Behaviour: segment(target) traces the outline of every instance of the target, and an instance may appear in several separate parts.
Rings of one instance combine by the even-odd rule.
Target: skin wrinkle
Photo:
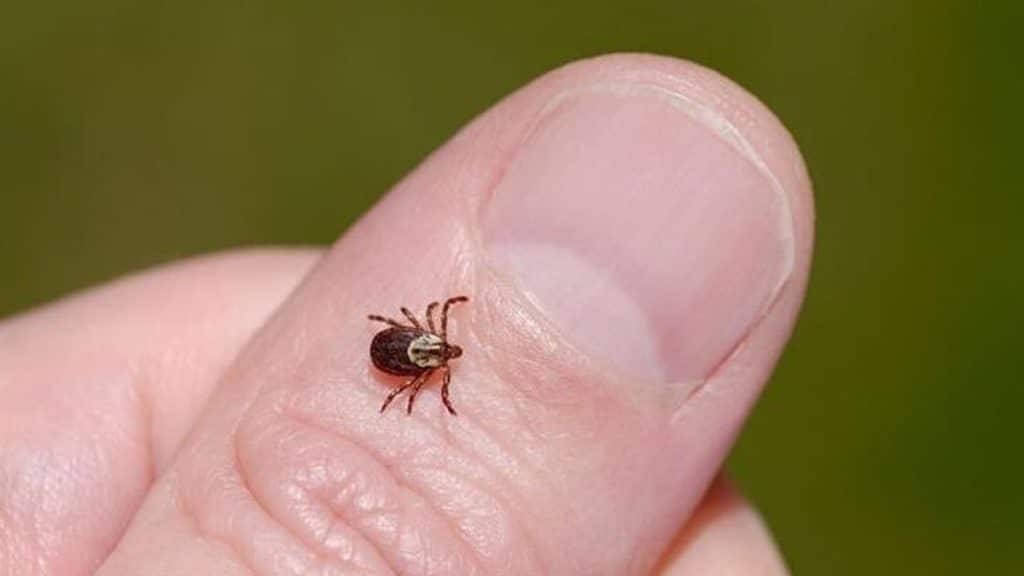
[[[95,447],[93,457],[95,463],[98,470],[111,470],[116,466],[116,462],[108,450],[100,449],[101,443],[99,438],[94,437],[92,440]],[[127,517],[119,520],[115,535],[109,541],[103,549],[103,557],[91,568],[96,569],[102,562],[102,558],[106,558],[115,549],[118,542],[127,529],[132,518]],[[124,440],[126,444],[139,444],[143,453],[142,457],[148,461],[148,446],[135,435],[129,433],[125,435]],[[145,492],[140,490],[137,499],[139,503],[144,500]],[[152,479],[148,477],[145,480],[147,486],[151,485]]]
[[[238,544],[230,539],[225,535],[217,534],[206,527],[198,513],[181,488],[180,483],[180,477],[176,476],[168,481],[172,493],[171,497],[179,514],[192,526],[197,536],[204,540],[212,542],[226,548],[229,555],[244,569],[253,576],[266,576],[252,565]]]
[[[334,513],[336,518],[342,520],[342,525],[346,526],[350,529],[348,534],[344,537],[356,539],[352,542],[356,546],[361,544],[374,553],[375,557],[384,567],[389,575],[396,576],[398,573],[392,563],[383,552],[377,544],[357,530],[349,520],[344,512],[339,512],[333,507],[328,499],[326,499],[312,490],[307,490],[318,503],[326,509],[330,510]],[[331,528],[329,526],[328,533],[324,535],[324,540],[330,537]],[[322,540],[319,544],[324,547],[326,545]]]
[[[503,520],[526,539],[526,547],[530,552],[530,561],[524,562],[531,567],[540,564],[536,559],[536,548],[533,536],[527,528],[527,524],[522,521],[517,514],[509,513],[513,510],[520,511],[525,511],[530,508],[524,505],[518,506],[513,506],[505,495],[493,490],[494,485],[500,483],[508,490],[507,494],[512,494],[514,491],[508,481],[494,470],[481,462],[481,465],[491,473],[494,477],[479,479],[464,475],[460,475],[449,472],[445,467],[437,466],[433,468],[442,474],[452,477],[456,482],[460,482],[477,490],[477,492],[495,501],[499,508],[504,511]],[[468,456],[468,452],[458,447],[459,455]],[[455,446],[450,442],[448,445]]]
[[[479,567],[481,559],[477,555],[475,548],[465,539],[455,521],[451,518],[431,499],[407,482],[384,457],[381,453],[355,441],[351,438],[321,425],[300,414],[289,411],[286,416],[297,423],[329,436],[340,442],[347,444],[363,453],[382,470],[388,473],[398,489],[416,500],[425,504],[427,509],[448,528],[450,541],[457,542],[464,552],[461,557],[470,559],[476,573],[483,574],[487,573]],[[396,565],[396,558],[393,553],[388,553],[383,556],[393,570]],[[388,542],[378,542],[374,537],[366,536],[369,540],[374,541],[375,548],[382,553],[381,545],[392,544]]]
[[[362,537],[357,531],[353,529],[351,524],[344,515],[340,515],[341,522],[337,522],[340,517],[336,515],[332,517],[332,522],[321,532],[314,530],[315,545],[321,550],[321,556],[326,559],[331,558],[328,543],[332,536],[340,528],[347,528],[346,532],[342,537],[347,540],[351,550],[357,550],[361,545],[365,549],[372,550],[375,554],[374,561],[384,565],[390,575],[394,572],[380,553],[379,549],[371,542]],[[317,491],[304,485],[299,481],[294,481],[289,486],[302,493],[318,506],[326,510],[331,510],[330,503],[323,498]],[[342,551],[343,556],[340,560],[358,569],[365,570],[366,566],[361,566],[355,561],[356,553],[350,551],[347,555]]]
[[[526,505],[514,505],[509,498],[517,491],[507,476],[499,472],[497,466],[486,458],[472,458],[473,454],[480,454],[480,450],[466,447],[460,441],[465,435],[449,435],[450,426],[443,427],[444,445],[455,448],[461,456],[468,460],[475,460],[491,477],[483,479],[493,485],[500,484],[503,490],[481,490],[497,501],[506,511],[516,510],[525,511],[529,509]],[[516,466],[529,465],[528,460],[512,451],[507,445],[497,438],[501,435],[496,434],[485,425],[486,419],[474,420],[477,430],[498,449],[500,454],[514,455],[507,460],[516,463]],[[520,533],[524,536],[533,560],[530,564],[537,565],[537,561],[535,537],[527,528],[528,523],[513,514],[508,516]],[[483,487],[479,481],[466,476],[462,480],[479,488]],[[536,479],[541,477],[538,469],[529,467],[527,476],[531,476]],[[481,434],[474,434],[473,438],[480,438]]]
[[[532,513],[529,506],[514,504],[511,500],[512,496],[516,491],[509,478],[499,473],[497,467],[483,458],[477,459],[505,489],[508,496],[494,492],[490,492],[491,496],[499,501],[500,505],[504,506],[506,511],[516,510],[523,515]],[[530,552],[531,564],[535,566],[540,566],[536,537],[529,527],[534,524],[514,514],[510,514],[514,525],[524,537],[526,545]],[[496,434],[485,425],[486,419],[481,419],[476,422],[478,430],[497,447],[501,454],[514,454],[505,443],[498,440],[499,435]],[[537,468],[531,466],[526,458],[520,456],[511,458],[519,466],[526,466],[528,471],[527,476],[531,476],[535,479],[542,478]],[[468,456],[469,450],[459,447],[460,453]],[[456,442],[449,438],[448,445],[456,446]],[[481,438],[477,434],[474,438]],[[478,482],[466,479],[477,484]]]
[[[237,434],[233,443],[235,470],[238,474],[242,487],[264,515],[300,544],[300,548],[310,553],[314,560],[313,564],[320,568],[319,573],[335,573],[337,569],[354,569],[364,573],[366,567],[360,565],[353,560],[332,556],[322,540],[310,540],[290,528],[288,523],[263,502],[264,496],[262,491],[254,490],[249,480],[251,473],[241,457]],[[389,574],[396,574],[391,563],[372,542],[363,537],[357,529],[349,523],[344,522],[344,516],[334,515],[333,527],[341,526],[349,528],[344,538],[356,538],[351,542],[356,548],[360,543],[375,553],[373,560],[380,564],[384,564]],[[316,492],[308,489],[297,482],[290,485],[303,491],[315,501],[334,511],[329,504],[325,504]],[[312,567],[307,566],[302,569],[302,573],[312,572]],[[345,563],[345,568],[339,568],[338,563]]]
[[[512,454],[517,467],[521,468],[526,472],[516,476],[531,479],[534,488],[541,484],[546,488],[549,494],[557,493],[554,483],[548,475],[541,473],[541,469],[522,453],[514,450],[505,442],[501,440],[501,434],[488,427],[489,419],[480,419],[476,421],[478,429],[486,439],[495,445],[501,454]],[[514,520],[523,535],[531,553],[532,564],[539,567],[544,567],[537,537],[529,527],[540,523],[528,521],[535,518],[520,518],[513,514]],[[531,431],[530,435],[536,437],[524,416],[524,409],[520,402],[509,403],[513,410],[514,419],[524,424],[518,429],[522,432]],[[498,473],[495,465],[485,464],[506,488],[510,495],[518,493],[509,476]],[[514,505],[511,501],[506,501],[507,510],[517,510],[520,514],[532,516],[533,512],[531,507],[524,505]],[[521,432],[520,438],[526,435]],[[473,437],[479,439],[480,434]]]
[[[262,496],[252,489],[247,479],[250,474],[239,455],[238,440],[236,434],[235,449],[235,459],[244,487],[268,517],[272,519],[289,533],[312,550],[316,555],[327,563],[331,558],[324,550],[324,542],[310,542],[303,536],[297,535],[287,527],[287,523],[268,507],[262,504]],[[350,523],[345,522],[344,515],[335,518],[351,529],[351,536],[359,539],[354,544],[362,543],[375,553],[375,557],[386,564],[390,574],[397,574],[392,563],[374,541],[364,535]],[[286,411],[277,413],[282,417],[303,426],[314,428],[310,424]],[[333,507],[323,501],[315,491],[302,487],[304,491],[333,511]]]
[[[129,369],[129,382],[127,387],[130,403],[136,405],[139,421],[137,425],[137,435],[142,441],[145,462],[142,467],[146,470],[145,480],[147,486],[151,486],[158,476],[156,460],[156,440],[154,432],[154,419],[153,400],[147,392],[149,388],[145,383],[146,367],[153,365],[145,360],[140,363],[133,363]],[[112,542],[111,551],[128,525],[127,521],[124,529],[118,533],[117,538]],[[152,381],[152,377],[147,380]]]
[[[153,379],[145,377],[155,364],[154,360],[144,356],[141,361],[133,361],[127,369],[129,376],[125,387],[128,405],[135,407],[136,420],[125,433],[125,443],[136,444],[140,447],[142,461],[140,467],[144,472],[144,486],[151,486],[157,477],[155,439],[153,423],[153,406],[152,399],[146,392],[146,382]],[[101,557],[105,559],[114,551],[130,524],[131,518],[125,518],[105,548]],[[114,463],[104,458],[107,470],[112,469]],[[96,447],[104,444],[97,437],[93,442]],[[139,498],[139,505],[144,499],[144,493]]]
[[[248,479],[249,474],[240,457],[238,443],[238,433],[233,435],[231,444],[232,448],[232,467],[238,478],[240,487],[249,495],[250,499],[266,517],[270,519],[283,528],[287,534],[301,543],[303,548],[310,552],[316,560],[321,561],[326,564],[326,558],[312,545],[301,536],[288,529],[284,523],[263,502],[261,497],[254,492]]]

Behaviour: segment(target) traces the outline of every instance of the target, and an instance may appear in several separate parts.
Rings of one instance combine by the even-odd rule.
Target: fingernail
[[[548,106],[498,184],[482,221],[489,263],[518,286],[575,347],[630,377],[689,382],[705,378],[740,342],[770,306],[791,271],[793,256],[792,222],[785,193],[750,148],[723,119],[682,97],[648,86],[602,86],[561,95]]]

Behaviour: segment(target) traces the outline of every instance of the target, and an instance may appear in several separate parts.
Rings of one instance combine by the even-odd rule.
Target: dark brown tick
[[[451,376],[448,361],[461,356],[462,348],[447,342],[447,324],[449,309],[452,304],[469,301],[464,295],[450,298],[444,303],[441,314],[440,332],[435,327],[434,312],[440,303],[434,301],[427,306],[426,317],[427,328],[423,327],[411,311],[402,306],[401,311],[411,324],[406,325],[380,315],[368,315],[369,320],[382,322],[391,326],[375,334],[369,351],[373,363],[380,371],[399,376],[412,376],[411,380],[390,392],[380,409],[381,414],[399,394],[408,389],[413,388],[408,397],[407,414],[411,414],[415,398],[421,388],[436,370],[443,370],[442,401],[451,415],[457,415],[449,399],[449,387]]]

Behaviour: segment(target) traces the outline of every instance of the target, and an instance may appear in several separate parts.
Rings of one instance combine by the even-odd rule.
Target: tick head
[[[452,359],[460,357],[462,354],[462,350],[460,346],[448,344],[445,349],[445,359]]]

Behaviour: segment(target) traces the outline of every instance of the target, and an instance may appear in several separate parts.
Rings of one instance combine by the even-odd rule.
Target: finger
[[[220,570],[276,573],[555,574],[641,574],[649,572],[700,500],[786,341],[798,308],[809,266],[811,211],[809,188],[796,148],[773,116],[735,85],[701,68],[669,59],[622,55],[584,62],[544,76],[481,117],[412,174],[345,235],[237,360],[167,474],[159,482],[102,573],[193,573],[214,561]],[[472,300],[453,309],[449,337],[466,352],[454,362],[450,400],[459,416],[447,415],[435,383],[423,389],[412,417],[399,410],[377,411],[389,388],[403,383],[371,368],[366,348],[376,329],[365,317],[462,293]]]
[[[0,574],[91,574],[114,545],[154,477],[160,473],[200,409],[221,372],[244,342],[300,279],[316,257],[316,251],[263,250],[204,257],[132,276],[0,323]]]
[[[694,574],[716,576],[784,576],[789,573],[768,531],[759,515],[725,479],[719,478],[712,486],[684,529],[680,533],[654,573],[663,576],[684,576]]]

